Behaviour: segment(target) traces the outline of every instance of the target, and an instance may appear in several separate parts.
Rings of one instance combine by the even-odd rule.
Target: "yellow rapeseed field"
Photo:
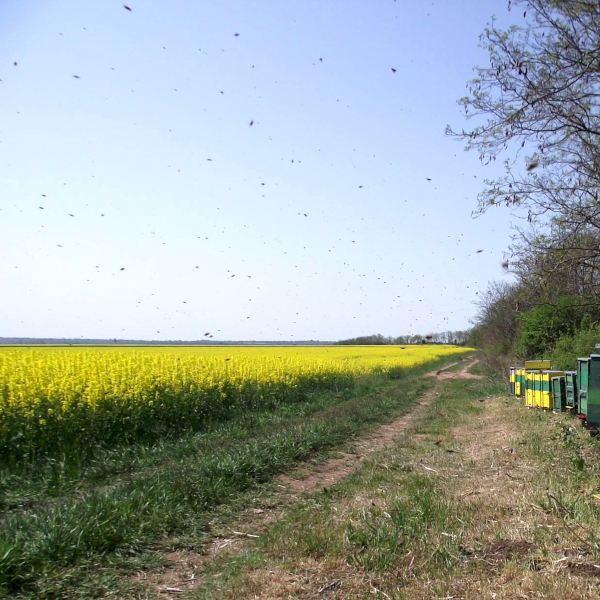
[[[469,350],[443,345],[410,346],[304,346],[88,347],[0,347],[0,449],[3,453],[26,452],[46,453],[82,440],[104,442],[159,436],[177,428],[193,428],[208,420],[222,418],[235,410],[243,410],[304,399],[312,392],[331,390],[338,391],[350,388],[360,376],[378,374],[399,377],[403,368],[431,361],[445,355]]]

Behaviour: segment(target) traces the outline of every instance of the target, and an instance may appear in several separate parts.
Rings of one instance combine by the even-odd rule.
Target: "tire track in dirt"
[[[298,478],[292,478],[286,475],[279,476],[278,481],[286,487],[290,493],[295,494],[334,484],[348,474],[372,453],[386,446],[390,445],[393,439],[405,431],[413,421],[420,418],[435,398],[439,395],[437,382],[453,379],[480,379],[481,376],[469,373],[468,369],[476,364],[476,360],[467,363],[460,371],[451,371],[447,370],[461,363],[454,363],[442,369],[424,374],[422,378],[431,377],[436,377],[436,386],[419,398],[414,409],[409,413],[387,424],[380,426],[368,434],[358,439],[356,443],[357,450],[355,454],[344,453],[340,452],[337,457],[331,458],[312,470],[305,469],[300,471]]]
[[[434,387],[418,398],[412,411],[396,420],[378,427],[355,441],[356,453],[341,452],[316,467],[300,466],[293,478],[288,475],[280,475],[273,481],[280,491],[275,495],[281,499],[281,505],[287,504],[302,494],[323,487],[331,486],[349,474],[374,452],[389,445],[415,421],[423,416],[429,406],[439,394],[438,388],[441,381],[456,379],[482,379],[481,375],[470,374],[469,369],[479,361],[466,361],[460,370],[449,371],[462,362],[453,363],[441,369],[423,374],[422,378],[434,377],[437,381]],[[147,586],[147,598],[181,599],[187,591],[192,591],[199,581],[195,573],[202,565],[218,557],[225,552],[235,554],[241,551],[249,540],[256,538],[273,522],[284,518],[286,511],[284,507],[277,510],[250,509],[244,512],[231,527],[228,535],[216,536],[206,544],[201,552],[182,550],[164,555],[169,564],[168,568],[148,573],[139,573],[135,578]]]

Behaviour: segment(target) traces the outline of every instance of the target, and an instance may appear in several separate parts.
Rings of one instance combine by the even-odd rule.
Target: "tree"
[[[560,226],[567,226],[575,231],[600,230],[600,3],[594,0],[508,0],[508,8],[523,10],[524,26],[512,26],[506,30],[498,29],[494,19],[480,37],[481,46],[489,52],[490,66],[476,68],[477,76],[469,82],[469,95],[459,100],[468,118],[474,118],[479,123],[472,128],[457,132],[448,127],[447,134],[467,141],[466,148],[477,151],[484,164],[506,155],[504,175],[495,180],[486,180],[486,189],[479,195],[477,212],[482,213],[497,204],[525,207],[530,221],[541,215],[548,215]]]
[[[459,100],[468,118],[477,121],[473,128],[457,132],[448,127],[447,133],[466,142],[466,149],[476,150],[484,164],[505,156],[503,175],[494,180],[486,180],[475,212],[481,214],[497,204],[524,208],[530,226],[519,227],[511,249],[510,270],[517,275],[518,283],[514,300],[530,308],[537,305],[565,309],[565,296],[576,305],[590,307],[590,317],[596,320],[600,294],[600,3],[592,0],[508,0],[508,9],[523,11],[524,25],[501,30],[493,19],[479,39],[489,55],[489,66],[476,68],[477,76],[469,82],[469,95]]]
[[[486,291],[481,294],[477,303],[478,312],[475,318],[477,345],[486,348],[491,354],[509,354],[517,337],[518,327],[517,314],[520,308],[519,303],[519,285],[503,282],[491,282]]]
[[[511,269],[522,284],[522,300],[529,304],[546,303],[554,305],[557,298],[571,296],[578,306],[596,306],[600,291],[600,231],[592,231],[588,228],[581,229],[571,228],[553,221],[543,230],[533,227],[525,231],[519,231],[511,248]]]
[[[540,357],[549,356],[561,336],[571,335],[578,331],[584,318],[584,314],[577,307],[572,298],[564,296],[556,299],[553,305],[543,305],[537,306],[526,312],[518,313],[519,328],[518,337],[515,347],[516,354],[523,358],[538,356]]]

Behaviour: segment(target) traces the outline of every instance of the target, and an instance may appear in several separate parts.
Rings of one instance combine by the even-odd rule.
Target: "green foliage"
[[[467,344],[471,347],[478,349],[483,348],[484,344],[484,333],[482,325],[478,324],[473,327],[469,332],[469,335],[467,340]]]
[[[564,370],[574,370],[576,366],[576,359],[594,352],[594,347],[596,343],[600,343],[600,323],[590,324],[586,322],[581,329],[572,333],[566,333],[559,338],[551,355],[553,363],[557,368]]]
[[[540,357],[548,355],[552,352],[557,341],[562,335],[574,333],[581,323],[584,315],[583,310],[578,306],[578,301],[568,296],[563,296],[551,304],[544,304],[536,306],[529,310],[518,314],[519,328],[515,348],[516,354],[523,358]]]

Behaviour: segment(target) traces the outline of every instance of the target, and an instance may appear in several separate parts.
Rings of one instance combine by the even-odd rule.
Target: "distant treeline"
[[[394,345],[417,344],[431,343],[464,345],[469,337],[469,331],[448,331],[444,332],[423,335],[419,334],[412,335],[388,336],[384,336],[380,334],[376,334],[365,336],[361,336],[335,342],[338,345]]]
[[[103,345],[143,345],[154,346],[152,345],[169,346],[176,345],[185,346],[208,345],[206,346],[222,345],[329,345],[333,342],[311,340],[295,341],[232,341],[196,340],[192,341],[172,340],[159,341],[153,340],[98,339],[84,338],[42,338],[8,337],[0,337],[0,344],[7,345]]]

